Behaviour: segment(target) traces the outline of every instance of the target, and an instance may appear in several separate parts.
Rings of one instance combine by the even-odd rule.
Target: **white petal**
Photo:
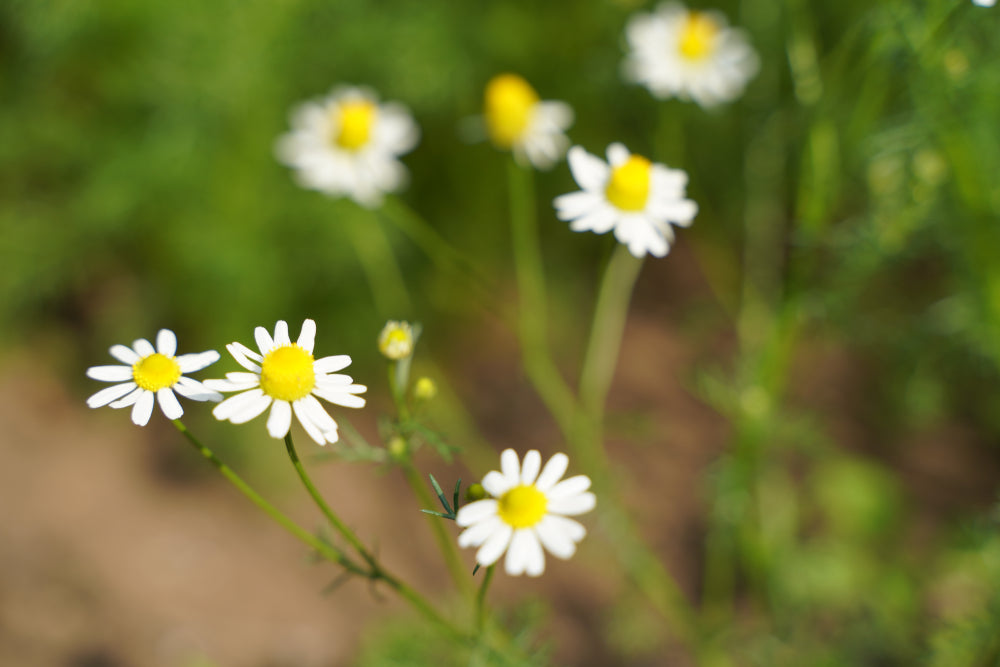
[[[292,406],[294,412],[300,423],[306,431],[309,436],[319,445],[323,445],[329,442],[336,442],[338,438],[336,432],[326,434],[320,427],[314,423],[308,411],[300,401],[296,401]]]
[[[114,358],[130,366],[137,362],[142,358],[136,352],[124,345],[116,344],[111,347],[109,351]]]
[[[581,146],[574,146],[568,150],[567,159],[574,179],[583,190],[592,190],[603,189],[606,184],[610,174],[610,167],[598,157],[588,153]]]
[[[598,234],[603,234],[615,227],[615,226],[621,216],[614,207],[602,201],[599,205],[582,217],[571,222],[570,229],[575,232],[581,232],[592,231]]]
[[[522,463],[520,481],[521,485],[530,485],[534,483],[538,475],[541,465],[541,454],[536,450],[530,450],[525,456]]]
[[[582,494],[556,499],[550,499],[547,506],[547,511],[551,513],[567,516],[576,516],[590,511],[596,506],[596,498],[593,493],[587,492]]]
[[[154,394],[150,391],[143,391],[133,406],[131,416],[132,422],[139,426],[145,426],[148,422],[152,414],[154,403]]]
[[[514,532],[508,549],[505,561],[505,571],[512,576],[518,576],[526,572],[530,576],[538,576],[544,572],[544,553],[537,537],[531,529],[521,529]]]
[[[284,438],[287,434],[291,426],[292,412],[291,404],[287,401],[275,400],[271,408],[270,414],[267,421],[267,428],[270,435],[275,438]]]
[[[164,356],[171,357],[175,355],[177,347],[177,341],[174,332],[168,329],[162,329],[157,333],[156,344],[156,351]]]
[[[550,458],[535,483],[536,488],[543,493],[547,493],[561,478],[568,466],[569,460],[567,455],[563,453],[557,453]]]
[[[607,149],[607,155],[609,164],[613,167],[616,167],[628,161],[631,154],[625,146],[618,142],[616,142],[609,145]]]
[[[263,327],[256,327],[254,332],[255,340],[262,355],[266,355],[274,348],[274,342],[269,332]]]
[[[461,548],[474,547],[479,547],[495,532],[505,525],[499,517],[493,516],[472,525],[461,533],[458,538],[458,546]]]
[[[556,557],[563,559],[568,559],[575,553],[577,541],[585,535],[585,529],[579,524],[572,520],[553,515],[547,515],[535,526],[535,531],[544,548]],[[570,524],[575,524],[579,529],[573,528]],[[574,535],[580,535],[577,539],[573,539]]]
[[[600,195],[592,191],[580,191],[562,195],[556,198],[553,202],[558,219],[566,221],[581,217],[592,211],[604,201]]]
[[[307,414],[309,418],[322,432],[336,432],[338,427],[335,421],[329,414],[320,402],[314,396],[308,395],[295,402],[299,407],[303,414]]]
[[[147,390],[139,388],[133,384],[134,388],[133,391],[114,402],[110,403],[109,408],[118,409],[133,406],[142,394],[147,392]]]
[[[316,386],[313,390],[313,394],[331,403],[345,407],[358,408],[364,407],[366,403],[365,399],[355,395],[352,389],[361,385],[352,385],[347,387],[341,387],[333,388]]]
[[[86,372],[87,377],[100,381],[113,382],[121,382],[128,381],[133,379],[133,372],[131,366],[110,365],[105,366],[97,366],[88,368]]]
[[[219,360],[220,356],[218,352],[214,350],[210,350],[204,352],[187,354],[176,357],[176,360],[180,367],[182,373],[184,374],[198,371],[203,369]]]
[[[498,498],[512,488],[517,485],[517,479],[511,480],[501,473],[496,471],[490,471],[484,477],[482,481],[482,485],[487,492],[493,497]]]
[[[276,324],[275,330],[274,341],[273,340],[275,347],[287,346],[291,344],[291,341],[289,335],[287,322],[283,320],[279,320]]]
[[[220,393],[211,389],[198,381],[182,376],[172,388],[177,393],[191,400],[200,401],[221,401],[223,397]]]
[[[498,502],[493,499],[483,499],[467,504],[459,509],[455,520],[457,525],[461,527],[467,527],[484,520],[489,517],[497,515]]]
[[[511,487],[515,486],[519,483],[520,477],[520,468],[517,453],[512,449],[505,449],[501,455],[501,471]]]
[[[479,564],[484,567],[491,565],[497,561],[509,544],[514,530],[509,525],[502,523],[489,537],[480,548],[476,555],[476,559]]]
[[[266,408],[270,401],[270,397],[267,397],[260,388],[255,388],[233,396],[219,403],[213,410],[213,414],[217,419],[224,420],[231,420],[234,416],[245,412],[252,406],[259,406],[262,402],[262,397],[267,399],[253,416],[260,414]],[[210,381],[206,381],[206,385],[211,387],[215,386],[220,381]],[[214,384],[208,385],[209,382]]]
[[[297,342],[297,344],[311,354],[313,353],[316,329],[315,321],[311,319],[306,319],[303,323]]]
[[[225,393],[237,391],[245,391],[259,386],[259,377],[253,381],[236,381],[228,379],[208,379],[203,382],[204,386],[212,391]]]
[[[179,419],[183,414],[183,409],[170,387],[161,389],[156,392],[157,401],[164,415],[170,420]]]
[[[583,492],[590,488],[591,484],[590,478],[585,475],[577,475],[561,482],[556,485],[546,494],[550,501],[575,495]]]
[[[142,358],[146,357],[155,353],[156,351],[151,343],[145,339],[139,339],[133,342],[133,350]]]
[[[87,405],[91,408],[95,408],[102,407],[122,397],[137,387],[132,381],[103,388],[94,394],[87,399]]]
[[[319,359],[314,362],[314,372],[318,374],[323,373],[333,373],[343,369],[350,365],[352,362],[350,355],[338,355],[334,356],[329,356]]]
[[[261,371],[260,362],[262,362],[263,357],[254,352],[245,346],[237,342],[234,342],[227,345],[227,349],[237,363],[248,370],[258,373]]]

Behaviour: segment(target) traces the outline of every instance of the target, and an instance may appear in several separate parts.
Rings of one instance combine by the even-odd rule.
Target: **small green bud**
[[[417,381],[414,387],[414,395],[417,400],[424,401],[428,401],[434,398],[437,393],[437,387],[435,382],[429,377],[420,377]]]
[[[388,442],[388,450],[390,455],[394,460],[399,461],[405,460],[408,455],[408,444],[406,440],[399,436],[395,436]]]
[[[477,482],[469,486],[466,491],[465,498],[466,502],[474,502],[486,498],[487,494],[483,486]]]

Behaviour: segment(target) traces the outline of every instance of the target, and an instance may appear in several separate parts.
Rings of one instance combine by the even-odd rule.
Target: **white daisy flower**
[[[568,162],[575,181],[583,190],[557,197],[554,202],[558,219],[569,222],[573,231],[592,231],[601,235],[613,229],[616,239],[627,246],[634,256],[641,257],[648,253],[658,257],[666,256],[674,238],[671,223],[685,228],[690,225],[698,210],[697,203],[684,197],[688,178],[686,172],[670,168],[629,152],[623,144],[613,143],[607,149],[607,163],[578,146],[571,147],[568,154]]]
[[[383,194],[397,190],[405,184],[408,172],[397,157],[412,150],[419,140],[419,130],[406,108],[396,103],[378,104],[375,94],[365,88],[345,87],[335,89],[326,99],[306,102],[294,110],[291,119],[292,131],[279,139],[275,151],[280,162],[296,170],[297,179],[302,186],[333,196],[347,196],[369,209],[379,205]]]
[[[973,0],[973,4],[983,7],[992,7],[996,4],[996,0]]]
[[[540,576],[546,567],[543,548],[558,558],[568,559],[575,553],[576,545],[586,535],[586,529],[578,522],[566,517],[584,514],[596,507],[595,495],[588,491],[591,481],[586,475],[580,475],[560,481],[568,466],[568,457],[563,453],[554,454],[541,471],[541,456],[537,450],[529,450],[520,466],[515,450],[507,449],[501,455],[501,472],[491,471],[483,478],[482,486],[491,497],[468,504],[458,510],[456,524],[466,529],[458,538],[459,547],[480,547],[475,558],[482,567],[491,566],[506,550],[505,569],[509,575]]]
[[[125,365],[96,366],[87,369],[86,375],[95,380],[118,383],[101,390],[88,398],[88,407],[96,408],[108,405],[113,408],[132,407],[131,419],[136,425],[145,426],[151,417],[155,397],[164,415],[171,420],[180,418],[184,412],[174,393],[198,401],[219,401],[223,396],[199,382],[183,375],[201,370],[220,359],[219,353],[213,350],[176,356],[177,338],[171,330],[161,329],[158,333],[155,347],[146,339],[137,339],[131,348],[124,345],[115,345],[110,348],[110,355]]]
[[[496,147],[502,150],[511,150],[520,163],[528,162],[538,169],[548,169],[563,157],[569,144],[565,132],[573,122],[573,112],[569,105],[559,101],[541,101],[537,93],[526,80],[516,74],[502,74],[493,78],[486,87],[484,98],[484,120],[489,137]]]
[[[625,77],[644,86],[658,99],[674,98],[691,99],[706,108],[730,101],[741,95],[746,84],[759,70],[759,59],[742,31],[728,27],[726,18],[718,12],[689,11],[681,3],[670,2],[660,5],[655,13],[638,13],[626,25],[626,34],[629,50],[624,66]]]
[[[273,438],[283,439],[290,430],[293,412],[310,437],[320,445],[336,442],[338,438],[337,425],[316,397],[341,406],[359,408],[365,406],[365,399],[355,395],[366,392],[366,386],[354,384],[350,376],[335,373],[351,364],[351,358],[346,355],[330,356],[314,360],[313,353],[316,326],[313,320],[305,319],[297,342],[291,342],[286,321],[277,321],[273,339],[265,327],[257,327],[254,332],[259,354],[236,341],[226,346],[238,364],[251,372],[229,372],[224,380],[206,380],[205,385],[222,392],[243,392],[224,400],[212,412],[218,419],[237,424],[246,423],[271,408],[267,423],[268,432]]]

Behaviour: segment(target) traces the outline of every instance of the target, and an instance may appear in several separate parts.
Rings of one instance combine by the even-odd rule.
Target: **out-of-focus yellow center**
[[[544,517],[547,507],[547,497],[533,485],[519,485],[503,494],[498,500],[498,516],[506,523],[516,529],[531,527],[538,523]]]
[[[365,99],[343,103],[339,108],[337,132],[335,141],[338,146],[347,150],[356,151],[368,144],[377,113],[376,105]]]
[[[315,386],[314,356],[296,344],[292,344],[276,348],[265,356],[261,365],[260,385],[264,393],[276,399],[292,402],[308,395]]]
[[[627,211],[640,211],[645,208],[648,198],[650,187],[651,162],[646,158],[633,154],[626,162],[612,169],[611,176],[605,192],[608,201],[620,210]]]
[[[141,359],[132,366],[133,376],[134,381],[140,388],[154,392],[160,389],[173,386],[181,376],[181,368],[175,359],[159,353],[155,353]]]
[[[509,149],[520,139],[529,125],[536,106],[539,102],[538,95],[526,80],[515,74],[503,74],[493,78],[487,85],[485,93],[485,120],[490,138],[498,148]]]
[[[682,56],[691,60],[699,60],[711,54],[714,50],[719,28],[717,22],[709,16],[700,12],[689,12],[680,33],[679,49]]]

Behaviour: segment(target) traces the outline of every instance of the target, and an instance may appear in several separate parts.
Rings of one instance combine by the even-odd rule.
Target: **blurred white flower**
[[[528,162],[538,169],[548,169],[563,157],[569,144],[565,132],[573,121],[573,112],[569,105],[559,101],[540,101],[539,96],[526,80],[516,74],[502,74],[493,78],[487,85],[484,96],[484,120],[489,137],[495,146],[502,150],[511,150],[519,162]]]
[[[992,7],[996,4],[996,0],[973,0],[973,4],[983,7]]]
[[[125,365],[94,366],[86,371],[87,376],[95,380],[119,383],[105,388],[88,398],[87,403],[91,409],[108,405],[113,408],[132,407],[131,420],[139,426],[146,426],[151,416],[155,396],[165,416],[170,419],[178,419],[184,414],[174,392],[195,401],[218,401],[223,397],[199,382],[183,375],[201,370],[219,360],[219,353],[213,350],[176,356],[177,338],[171,330],[162,329],[158,332],[155,349],[147,339],[137,339],[131,348],[124,345],[115,345],[110,348],[110,355]]]
[[[336,442],[339,436],[336,423],[316,397],[341,406],[359,408],[365,406],[365,400],[357,395],[366,391],[366,386],[354,384],[350,376],[335,373],[351,364],[351,359],[348,355],[331,356],[314,360],[313,353],[316,326],[314,320],[306,319],[296,343],[291,342],[286,321],[277,321],[273,338],[263,326],[255,328],[255,338],[260,354],[237,342],[230,343],[227,348],[235,360],[250,372],[229,372],[224,380],[206,380],[206,386],[224,392],[242,392],[223,401],[212,410],[216,418],[236,424],[246,423],[271,408],[267,423],[269,434],[275,438],[284,438],[290,430],[293,412],[311,438],[320,445]]]
[[[742,31],[728,27],[726,18],[718,12],[689,11],[682,4],[669,2],[659,6],[655,13],[640,13],[631,18],[626,27],[626,34],[629,50],[624,66],[625,77],[644,86],[658,99],[672,98],[691,99],[706,108],[730,101],[741,95],[747,82],[756,74],[759,68],[758,58]]]
[[[378,346],[381,353],[390,360],[397,361],[404,359],[412,354],[414,345],[413,327],[407,322],[390,320],[385,325],[378,338]]]
[[[595,495],[588,491],[591,481],[586,475],[580,475],[560,481],[568,466],[568,457],[561,453],[554,455],[540,472],[541,456],[537,450],[528,451],[521,466],[515,450],[507,449],[501,455],[501,472],[491,471],[483,478],[482,486],[491,497],[473,502],[459,509],[456,518],[457,525],[466,529],[458,538],[459,547],[479,547],[475,560],[483,567],[491,566],[506,550],[505,569],[508,574],[538,576],[543,573],[545,565],[543,548],[558,558],[568,559],[575,553],[576,545],[586,534],[586,529],[578,522],[566,517],[584,514],[596,507]]]
[[[347,196],[369,209],[379,205],[383,194],[397,190],[405,184],[408,172],[397,157],[412,150],[419,140],[419,130],[406,108],[396,103],[378,104],[375,94],[364,88],[345,87],[335,89],[326,99],[307,102],[296,108],[291,117],[292,130],[278,140],[275,151],[280,162],[296,170],[297,181],[304,187],[333,196]]]
[[[697,213],[697,203],[684,197],[688,177],[684,171],[671,169],[629,152],[623,144],[613,143],[607,149],[607,163],[576,145],[568,152],[568,162],[575,180],[583,190],[558,197],[553,201],[559,220],[569,221],[572,231],[592,231],[601,235],[613,229],[617,240],[626,245],[634,256],[641,257],[648,253],[658,257],[666,256],[674,238],[671,223],[683,227],[689,226]]]

